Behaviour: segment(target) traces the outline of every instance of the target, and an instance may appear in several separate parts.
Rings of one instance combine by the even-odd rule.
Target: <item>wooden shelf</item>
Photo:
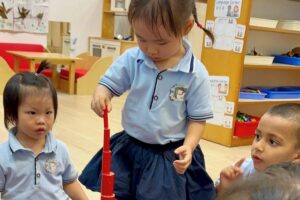
[[[125,35],[131,36],[132,40],[118,40],[114,39],[116,33],[115,32],[115,25],[116,25],[121,22],[116,21],[116,18],[121,15],[123,20],[123,16],[127,18],[127,14],[128,14],[127,10],[113,11],[111,9],[111,0],[103,0],[102,2],[103,7],[102,18],[102,24],[101,37],[100,39],[119,43],[120,49],[119,55],[120,55],[129,48],[137,46],[137,44],[135,36],[131,27],[129,32],[129,29],[127,34]]]
[[[278,33],[292,34],[299,35],[300,35],[300,31],[289,30],[285,29],[271,28],[266,27],[254,26],[250,25],[249,28],[250,30],[263,31]]]
[[[244,99],[239,99],[238,104],[241,105],[260,104],[274,104],[290,102],[296,103],[300,103],[300,99],[270,99],[266,98],[261,100]]]
[[[275,52],[284,52],[288,49],[297,44],[300,34],[300,30],[289,30],[277,28],[272,28],[249,25],[251,15],[264,16],[271,15],[268,17],[276,19],[278,15],[284,19],[288,19],[299,20],[299,16],[295,15],[299,9],[300,4],[293,3],[286,0],[278,5],[274,5],[268,0],[244,1],[240,9],[240,16],[236,18],[237,24],[245,25],[247,28],[243,39],[245,46],[244,51],[240,54],[230,51],[223,51],[219,49],[212,48],[208,48],[203,45],[201,59],[211,76],[227,76],[230,81],[230,85],[227,96],[225,96],[225,102],[234,102],[234,106],[232,114],[224,113],[224,119],[232,122],[232,126],[226,126],[213,124],[207,123],[203,137],[204,139],[230,147],[244,145],[249,145],[253,142],[253,137],[246,138],[240,137],[236,137],[234,132],[236,116],[238,111],[250,114],[254,116],[260,116],[264,113],[271,107],[278,104],[287,102],[300,103],[300,98],[296,99],[267,99],[259,100],[239,99],[239,88],[249,85],[259,85],[269,87],[283,86],[286,85],[300,86],[300,81],[299,74],[300,66],[281,64],[245,64],[245,53],[253,48],[253,45],[257,46],[265,55],[271,55]],[[216,0],[207,1],[206,20],[216,20],[215,11],[215,4]],[[269,4],[269,8],[265,9],[262,7]],[[291,10],[292,13],[287,13]],[[220,65],[220,60],[223,63]]]
[[[264,65],[248,64],[244,64],[244,68],[247,69],[264,69],[281,70],[300,70],[300,66],[290,65],[273,63],[272,65]]]

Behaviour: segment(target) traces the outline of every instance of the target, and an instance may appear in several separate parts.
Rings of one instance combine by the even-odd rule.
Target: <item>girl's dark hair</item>
[[[213,42],[214,38],[212,33],[201,25],[198,20],[197,16],[197,12],[195,2],[195,0],[131,0],[128,13],[128,19],[131,25],[135,19],[143,19],[146,24],[155,32],[159,34],[158,31],[158,26],[163,25],[170,35],[181,36],[183,35],[183,28],[187,20],[193,15],[196,25],[200,28],[210,37]]]
[[[3,94],[4,119],[4,123],[6,128],[8,129],[10,125],[16,126],[16,123],[18,119],[18,109],[25,95],[24,89],[27,87],[31,87],[40,90],[45,89],[49,89],[52,95],[52,99],[54,108],[54,119],[56,118],[58,105],[57,94],[56,90],[48,78],[42,74],[27,72],[21,72],[23,73],[18,73],[11,77],[6,84]],[[41,63],[41,65],[37,71],[40,72],[45,68],[49,68],[49,64],[45,61]]]

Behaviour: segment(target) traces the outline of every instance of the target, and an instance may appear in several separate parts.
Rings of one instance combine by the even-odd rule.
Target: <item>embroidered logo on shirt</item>
[[[45,166],[46,171],[52,174],[56,174],[54,173],[58,172],[59,166],[60,168],[60,163],[57,161],[53,159],[48,159],[47,161],[46,159]]]
[[[171,101],[184,101],[187,89],[186,87],[175,84],[171,89],[170,92],[169,97]]]

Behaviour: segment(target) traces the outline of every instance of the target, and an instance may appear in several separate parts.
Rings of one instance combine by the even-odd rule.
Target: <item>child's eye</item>
[[[167,42],[163,42],[158,44],[162,46],[167,44]]]
[[[51,115],[53,112],[54,111],[50,111],[46,112],[47,115]]]
[[[271,145],[272,146],[278,146],[280,144],[279,141],[278,141],[274,139],[270,139],[269,142]]]
[[[261,134],[257,133],[255,133],[255,140],[257,140],[257,141],[261,139]]]
[[[36,113],[33,111],[27,111],[26,113],[30,115],[34,115]]]

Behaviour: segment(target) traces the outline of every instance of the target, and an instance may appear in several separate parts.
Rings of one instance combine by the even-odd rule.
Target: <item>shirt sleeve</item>
[[[60,144],[62,152],[63,158],[62,158],[64,162],[64,171],[62,175],[63,183],[68,183],[72,182],[77,179],[78,175],[78,174],[70,158],[69,153],[67,149],[66,145],[61,142],[60,143]]]
[[[187,95],[187,105],[188,117],[190,120],[199,121],[205,121],[213,117],[211,94],[210,93],[210,83],[208,74],[205,68],[203,68],[193,75],[192,81]]]
[[[130,52],[133,50],[128,50],[114,61],[113,63],[100,80],[99,83],[104,86],[108,88],[115,96],[120,96],[126,91],[130,88],[132,80],[133,75],[131,71],[131,70],[134,65],[135,64]]]
[[[243,176],[248,176],[254,174],[256,171],[253,164],[253,160],[250,158],[247,159],[242,163],[241,168],[243,172]]]
[[[0,192],[3,192],[5,183],[5,178],[3,170],[1,164],[0,165]]]

